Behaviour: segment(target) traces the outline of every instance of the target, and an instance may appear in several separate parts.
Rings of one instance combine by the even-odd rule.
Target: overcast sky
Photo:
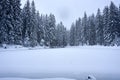
[[[56,18],[56,22],[59,23],[61,20],[65,26],[69,29],[71,25],[71,23],[75,21],[77,19],[79,18],[77,17],[83,17],[84,12],[86,11],[87,14],[90,15],[93,13],[96,13],[98,8],[101,8],[99,9],[103,10],[104,6],[109,5],[111,1],[111,0],[33,0],[35,1],[36,9],[39,10],[40,13],[47,14],[53,13],[54,14]],[[112,0],[117,6],[120,4],[120,0]],[[21,0],[22,6],[26,3],[26,0]],[[32,0],[30,0],[31,3]]]

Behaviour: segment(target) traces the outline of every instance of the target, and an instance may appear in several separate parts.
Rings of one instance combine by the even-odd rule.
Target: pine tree
[[[31,23],[30,25],[31,21],[31,15],[30,4],[29,0],[27,0],[27,1],[23,9],[22,10],[22,27],[23,25],[22,32],[22,41],[24,46],[30,46],[30,35],[31,31],[30,33]]]
[[[41,15],[40,17],[39,13],[38,11],[36,16],[37,18],[37,41],[41,47],[42,46],[45,44],[42,42],[44,38],[43,25],[43,16]]]
[[[7,30],[6,17],[6,13],[5,15],[6,9],[4,9],[8,7],[5,5],[9,3],[5,2],[8,0],[0,0],[0,42],[1,44],[6,43],[7,43],[7,37],[8,33],[7,35]]]
[[[11,2],[11,4],[13,8],[13,15],[12,19],[13,17],[12,23],[14,34],[14,44],[21,44],[22,42],[21,43],[22,39],[22,29],[21,31],[22,27],[22,26],[21,22],[22,24],[21,16],[21,10],[20,5],[21,7],[20,0],[10,0]]]
[[[88,38],[89,42],[89,45],[95,45],[96,43],[96,33],[95,24],[95,20],[94,13],[93,15],[89,17],[89,22],[88,20],[89,24],[88,32],[89,34],[89,40]]]
[[[66,30],[66,39],[67,45],[70,45],[70,30]]]
[[[120,37],[120,4],[119,6],[118,17],[118,21],[119,19],[118,24],[118,30],[117,28],[118,32],[118,37]]]
[[[1,37],[1,41],[0,42],[3,44],[13,44],[14,42],[13,26],[12,24],[13,18],[13,6],[11,4],[10,0],[0,0],[0,5],[1,9],[0,14],[1,15],[0,18],[0,26],[1,34],[0,32]]]
[[[117,28],[118,32],[118,36],[116,38],[118,39],[114,40],[117,42],[114,43],[118,46],[120,46],[120,5],[119,5],[118,18],[119,22],[118,20],[118,27]]]
[[[118,9],[114,4],[112,1],[109,8],[110,9],[109,14],[109,23],[110,31],[109,29],[110,33],[110,34],[109,38],[110,36],[109,44],[114,45],[114,43],[112,43],[115,38],[118,34],[118,29],[117,31],[118,25],[118,20],[119,22],[118,17]]]
[[[56,42],[55,31],[55,25],[56,27],[55,22],[56,22],[55,18],[53,14],[51,14],[48,16],[46,15],[44,23],[44,35],[45,45],[53,48],[54,47],[56,46]]]
[[[37,26],[38,28],[36,21],[36,11],[34,1],[32,1],[31,8],[31,21],[30,26],[31,24],[30,29],[30,46],[33,47],[37,45]]]
[[[109,38],[110,33],[109,29],[110,31],[109,26],[109,10],[108,6],[106,6],[103,11],[103,31],[104,41],[104,45],[107,46],[109,45]]]
[[[52,47],[52,48],[56,46],[56,39],[55,32],[56,22],[55,17],[52,13],[51,15],[50,13],[48,22],[49,26],[49,32],[48,33],[49,37],[50,47]]]
[[[45,44],[44,42],[45,46],[50,46],[50,42],[48,41],[50,41],[49,34],[49,27],[48,18],[49,20],[48,15],[45,16],[44,25],[44,36]]]
[[[81,19],[79,17],[78,21],[77,19],[74,25],[74,22],[71,26],[70,33],[70,45],[73,46],[79,46],[81,43],[83,46],[83,40],[82,37],[83,39],[82,35],[83,37],[82,33],[83,35],[82,31],[83,33],[82,29],[83,31],[82,26]]]
[[[64,26],[63,31],[63,47],[67,46],[68,44],[68,40],[67,42],[68,38],[67,35],[68,37],[67,33],[67,30]]]
[[[96,16],[96,25],[95,23],[96,27],[96,43],[99,45],[103,45],[104,40],[103,42],[104,38],[103,40],[103,18],[101,14],[100,10],[99,8]]]
[[[57,23],[56,30],[56,41],[57,47],[62,47],[62,35],[61,37],[62,33],[61,34],[62,30],[62,23],[61,21],[58,25]]]
[[[68,41],[67,36],[67,31],[62,22],[61,22],[57,25],[56,30],[56,37],[57,43],[57,47],[63,47],[67,46],[67,42],[68,44],[67,39]]]
[[[80,45],[82,41],[81,37],[82,31],[81,33],[82,28],[81,19],[79,18],[76,22],[75,27],[75,31],[76,29],[75,34],[75,44],[76,46]]]
[[[75,46],[75,27],[74,23],[72,23],[70,31],[70,46]]]
[[[83,32],[83,37],[84,35],[83,40],[83,42],[86,46],[88,43],[88,30],[87,32],[88,28],[88,23],[87,25],[88,21],[87,23],[88,19],[87,21],[87,15],[88,14],[84,13],[84,16],[82,20]]]

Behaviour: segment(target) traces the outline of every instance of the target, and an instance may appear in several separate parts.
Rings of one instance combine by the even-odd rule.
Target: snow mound
[[[88,79],[86,80],[96,80],[96,78],[92,75],[88,75]]]

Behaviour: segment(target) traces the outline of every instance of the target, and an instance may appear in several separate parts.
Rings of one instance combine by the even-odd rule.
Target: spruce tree
[[[113,41],[118,34],[118,29],[117,31],[118,25],[118,20],[119,22],[118,17],[118,9],[112,1],[109,8],[109,27],[110,31],[109,29],[110,33],[110,34],[109,38],[110,36],[109,44],[114,45]]]
[[[67,31],[62,22],[61,22],[57,25],[56,30],[56,37],[57,43],[57,47],[63,47],[67,46],[67,42],[68,44],[67,39],[68,41],[67,36]]]
[[[22,41],[24,46],[30,46],[30,37],[31,31],[30,33],[31,23],[31,15],[30,4],[29,0],[27,0],[27,1],[23,9],[22,10],[22,27],[23,25],[22,32]]]
[[[1,7],[0,16],[1,14],[0,19],[0,28],[1,32],[0,33],[1,37],[1,41],[0,42],[3,44],[13,44],[14,42],[14,35],[12,22],[13,20],[13,6],[11,5],[11,1],[9,0],[0,0],[0,9]]]
[[[71,46],[75,46],[75,27],[74,23],[72,23],[70,31],[70,44]]]
[[[49,33],[49,27],[48,18],[49,20],[48,15],[45,16],[44,25],[44,36],[45,44],[44,42],[45,46],[50,46],[50,42]]]
[[[63,47],[67,46],[68,42],[67,44],[68,36],[67,38],[68,34],[67,36],[67,30],[64,26],[63,29]]]
[[[95,22],[96,28],[96,43],[99,45],[103,45],[104,40],[103,42],[104,38],[103,40],[103,18],[101,14],[100,10],[99,8],[96,16],[96,24]]]
[[[20,5],[21,7],[20,0],[10,0],[11,2],[11,4],[13,8],[13,15],[12,19],[13,17],[12,22],[13,29],[14,37],[14,44],[22,44],[22,25],[21,14],[21,10]]]
[[[119,6],[118,17],[119,20],[118,25],[118,30],[117,28],[118,32],[118,36],[120,37],[120,4]]]
[[[38,28],[36,21],[37,23],[36,18],[36,12],[35,5],[34,1],[32,1],[31,8],[31,20],[30,18],[31,21],[30,26],[31,24],[30,29],[30,46],[33,47],[37,45],[37,26]]]
[[[104,46],[108,46],[109,44],[109,40],[110,36],[109,38],[110,33],[109,29],[110,31],[109,26],[109,10],[108,6],[106,6],[103,11],[103,32],[104,42]]]
[[[88,28],[88,24],[87,20],[88,22],[87,18],[87,14],[85,13],[84,12],[84,16],[82,20],[83,32],[83,37],[84,35],[83,39],[83,42],[86,46],[88,43],[88,30],[87,32]]]
[[[57,47],[62,47],[62,41],[63,40],[62,33],[63,35],[62,31],[62,27],[63,25],[61,21],[58,25],[57,23],[56,32],[56,39]]]
[[[50,47],[52,47],[52,48],[56,46],[56,39],[55,32],[56,22],[55,17],[52,13],[51,15],[50,13],[48,22],[49,26],[49,31],[48,29],[49,32],[48,33],[49,37]]]
[[[40,16],[38,11],[36,16],[37,20],[37,26],[36,24],[37,28],[37,41],[40,46],[43,46],[44,44],[42,41],[44,40],[44,36],[43,27],[43,16]]]
[[[77,21],[76,19],[75,27],[75,31],[76,29],[75,34],[75,44],[76,46],[80,45],[82,41],[81,38],[81,31],[82,29],[81,20],[80,17]]]
[[[95,45],[96,43],[96,33],[95,24],[95,20],[94,13],[93,15],[89,17],[89,22],[88,20],[89,24],[88,32],[89,34],[89,40],[88,38],[89,42],[89,45]]]

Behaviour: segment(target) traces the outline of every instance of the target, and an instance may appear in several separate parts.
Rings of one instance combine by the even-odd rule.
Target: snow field
[[[108,47],[92,46],[94,47],[87,46],[81,47],[71,47],[55,49],[35,49],[31,50],[27,49],[19,49],[13,50],[9,49],[3,50],[5,49],[0,49],[0,80],[8,80],[4,78],[11,77],[17,77],[18,79],[15,80],[19,80],[19,78],[32,78],[34,79],[36,78],[41,80],[41,78],[55,78],[53,77],[62,78],[72,78],[76,79],[79,78],[83,80],[90,74],[92,75],[96,75],[94,76],[100,79],[99,80],[104,76],[105,78],[106,74],[108,79],[111,78],[111,77],[116,80],[118,79],[119,80],[120,78],[118,75],[120,75],[120,52],[120,47]],[[103,75],[98,75],[101,74]],[[12,80],[14,80],[13,78]],[[21,79],[23,80],[25,79]],[[109,78],[108,77],[109,75]]]

